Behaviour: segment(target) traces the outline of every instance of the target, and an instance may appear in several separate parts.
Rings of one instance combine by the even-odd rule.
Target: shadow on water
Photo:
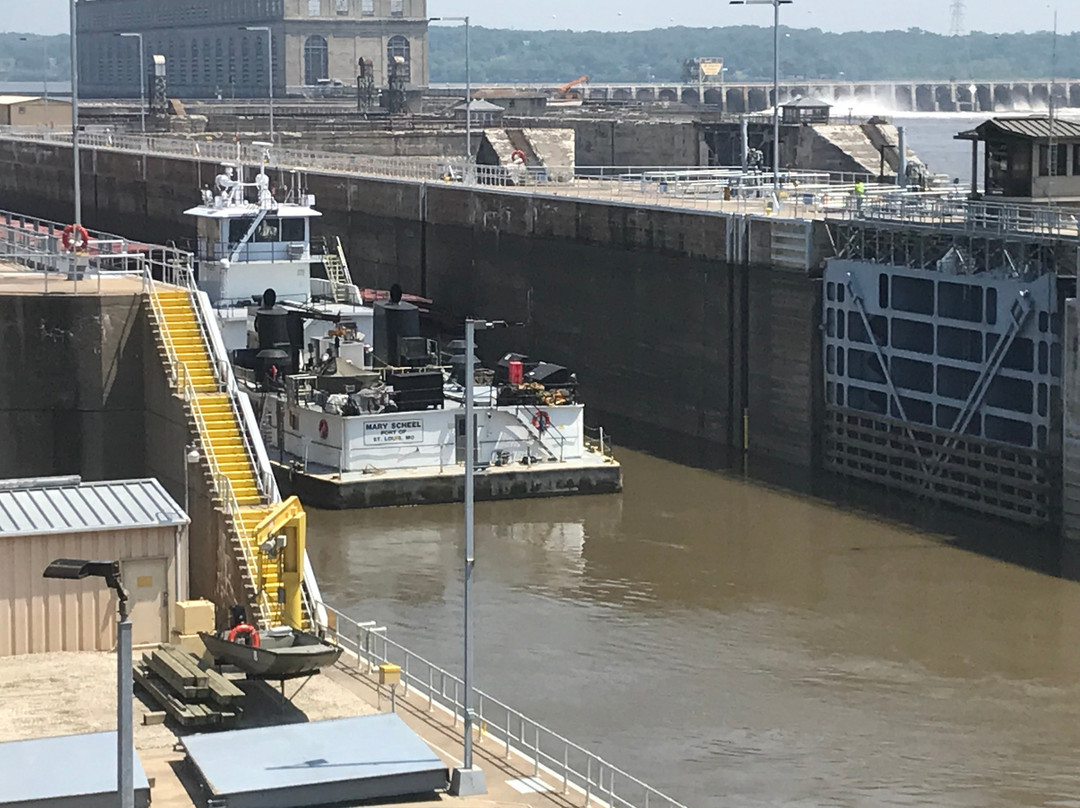
[[[1034,526],[983,515],[867,482],[847,479],[831,473],[734,451],[722,445],[650,426],[645,427],[607,414],[599,414],[603,423],[613,425],[612,438],[618,445],[691,467],[725,474],[780,491],[802,495],[878,521],[891,522],[929,534],[955,548],[1023,567],[1039,573],[1072,581],[1080,581],[1080,546],[1062,540],[1057,525]]]

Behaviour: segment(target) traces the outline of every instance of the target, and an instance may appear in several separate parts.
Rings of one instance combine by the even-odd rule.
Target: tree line
[[[773,71],[773,28],[737,26],[714,28],[677,27],[633,32],[522,31],[474,27],[471,32],[471,71],[474,82],[564,82],[587,74],[594,82],[677,81],[682,77],[684,61],[696,57],[723,57],[728,81],[771,80]],[[1058,35],[1056,45],[1050,32],[998,34],[974,32],[962,37],[951,37],[914,28],[903,31],[833,33],[815,29],[781,29],[781,76],[787,79],[900,80],[968,80],[1080,77],[1080,33]],[[465,77],[464,27],[430,27],[430,73],[432,82],[462,82]]]
[[[586,74],[595,82],[680,81],[686,60],[696,57],[723,57],[728,81],[772,79],[772,29],[768,27],[737,26],[715,28],[678,27],[630,32],[526,31],[473,27],[471,31],[471,72],[474,82],[564,82]],[[914,28],[902,31],[832,33],[817,29],[781,29],[781,75],[786,79],[877,80],[970,80],[1080,77],[1080,33],[1058,35],[1056,43],[1051,32],[1000,34],[974,32],[962,37],[951,37]],[[65,81],[70,73],[68,37],[8,33],[0,35],[0,81],[40,81],[46,69],[48,80]],[[463,82],[465,78],[464,27],[434,26],[430,27],[430,76],[432,82]]]

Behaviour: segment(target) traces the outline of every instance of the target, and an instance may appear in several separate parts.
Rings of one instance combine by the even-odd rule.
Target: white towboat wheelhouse
[[[269,288],[275,291],[278,302],[317,307],[324,311],[348,316],[366,332],[372,309],[363,306],[359,290],[352,282],[339,240],[320,255],[312,251],[312,222],[322,215],[315,208],[315,197],[301,189],[299,174],[291,172],[291,188],[276,188],[268,171],[270,155],[265,151],[262,164],[251,181],[246,181],[243,162],[223,163],[212,187],[201,189],[201,204],[184,212],[197,220],[196,258],[198,287],[208,296],[217,313],[226,346],[230,350],[248,346],[248,310]],[[326,278],[312,276],[311,267],[322,262]],[[314,325],[310,337],[325,333],[325,327]]]

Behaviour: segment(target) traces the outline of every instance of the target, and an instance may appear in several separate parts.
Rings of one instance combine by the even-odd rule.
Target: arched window
[[[318,35],[308,36],[304,46],[304,66],[305,85],[314,85],[321,79],[328,79],[328,43],[325,37]]]
[[[410,53],[410,44],[408,39],[401,35],[395,35],[389,39],[387,48],[388,60],[389,65],[393,64],[395,57],[401,57],[404,61],[402,74],[403,80],[407,83],[411,81]]]

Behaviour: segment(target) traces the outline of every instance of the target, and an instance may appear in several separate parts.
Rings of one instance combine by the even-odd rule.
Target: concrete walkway
[[[115,728],[115,656],[109,653],[84,652],[26,655],[0,659],[0,742],[108,730]],[[283,705],[275,689],[261,682],[237,682],[248,695],[242,727],[321,720],[389,711],[390,705],[386,687],[380,692],[375,679],[352,658],[343,657],[343,663],[310,680],[289,704]],[[452,804],[467,808],[558,807],[585,806],[585,795],[572,789],[563,795],[561,781],[545,776],[534,780],[532,763],[513,753],[507,760],[504,746],[481,738],[476,745],[476,761],[484,771],[489,794],[462,799],[443,794],[407,803],[416,806]],[[152,787],[153,808],[200,808],[206,804],[200,786],[176,744],[179,736],[191,732],[168,724],[144,725],[143,718],[154,710],[137,687],[134,713],[136,748]],[[436,708],[429,713],[426,699],[397,696],[397,713],[451,769],[460,764],[462,753],[462,730],[445,711]],[[291,696],[299,685],[287,682],[286,692]],[[603,805],[594,798],[591,805]]]

